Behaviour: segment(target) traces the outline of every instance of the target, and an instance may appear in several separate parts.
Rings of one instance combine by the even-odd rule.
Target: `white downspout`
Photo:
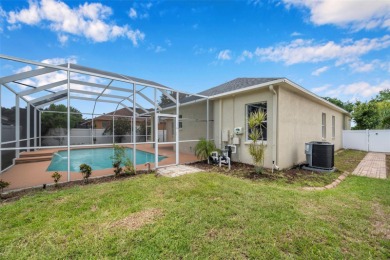
[[[273,94],[273,103],[272,101],[273,108],[272,112],[273,117],[272,122],[272,146],[271,144],[272,150],[272,174],[274,170],[274,169],[279,170],[279,168],[277,165],[277,146],[276,142],[277,136],[277,115],[278,111],[277,110],[278,106],[277,101],[277,93],[274,89],[272,84],[271,86],[270,84],[269,89]]]

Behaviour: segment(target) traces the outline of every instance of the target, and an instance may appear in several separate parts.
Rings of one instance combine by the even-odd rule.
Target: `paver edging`
[[[332,183],[322,187],[305,187],[301,188],[304,190],[311,191],[322,191],[327,189],[331,189],[337,187],[342,181],[346,179],[346,177],[350,174],[349,172],[345,172],[342,174],[334,181]]]

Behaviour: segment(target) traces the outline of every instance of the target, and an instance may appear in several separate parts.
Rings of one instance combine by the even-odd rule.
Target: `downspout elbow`
[[[270,91],[273,92],[274,95],[277,95],[276,91],[274,90],[273,85],[270,85],[269,88]]]

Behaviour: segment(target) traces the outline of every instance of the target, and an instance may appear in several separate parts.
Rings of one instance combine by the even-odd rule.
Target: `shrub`
[[[11,183],[1,180],[0,181],[0,188],[2,193],[4,191],[2,190],[10,185],[10,184]]]
[[[80,171],[82,174],[84,181],[84,182],[88,182],[88,178],[91,176],[92,172],[92,167],[87,164],[81,164],[80,167]]]
[[[252,143],[249,146],[249,152],[251,156],[255,166],[255,171],[261,174],[264,161],[264,156],[265,146],[263,142],[262,125],[266,118],[266,114],[261,111],[256,111],[258,112],[251,113],[248,119],[248,125],[250,133],[248,136]],[[261,143],[257,142],[261,139]]]
[[[116,177],[121,174],[122,170],[122,167],[119,165],[121,165],[121,161],[114,161],[113,164],[114,171],[115,177]]]
[[[122,169],[121,165],[124,160],[126,160],[126,154],[125,147],[118,145],[114,144],[113,149],[114,147],[114,154],[111,158],[113,161],[113,165],[115,177],[121,174],[122,173]]]
[[[130,175],[134,175],[135,173],[135,169],[132,161],[128,158],[127,157],[124,164],[125,166],[125,170],[124,170],[126,174]]]
[[[207,160],[211,154],[211,152],[216,150],[216,147],[213,141],[209,140],[204,139],[206,138],[201,138],[199,142],[196,144],[195,149],[195,154],[199,160]]]
[[[55,183],[55,187],[58,187],[58,183],[61,177],[62,177],[61,173],[60,175],[57,171],[53,173],[51,177],[53,178]]]

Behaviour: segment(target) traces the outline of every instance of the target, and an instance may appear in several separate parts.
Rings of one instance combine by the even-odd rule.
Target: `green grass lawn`
[[[390,181],[350,176],[335,189],[318,192],[304,191],[298,187],[269,182],[253,181],[215,173],[198,173],[175,178],[157,178],[152,175],[145,175],[121,181],[76,187],[54,191],[42,191],[14,202],[0,204],[0,259],[51,258],[129,258],[150,259],[165,258],[169,259],[186,258],[297,258],[308,259],[319,258],[390,259]]]

